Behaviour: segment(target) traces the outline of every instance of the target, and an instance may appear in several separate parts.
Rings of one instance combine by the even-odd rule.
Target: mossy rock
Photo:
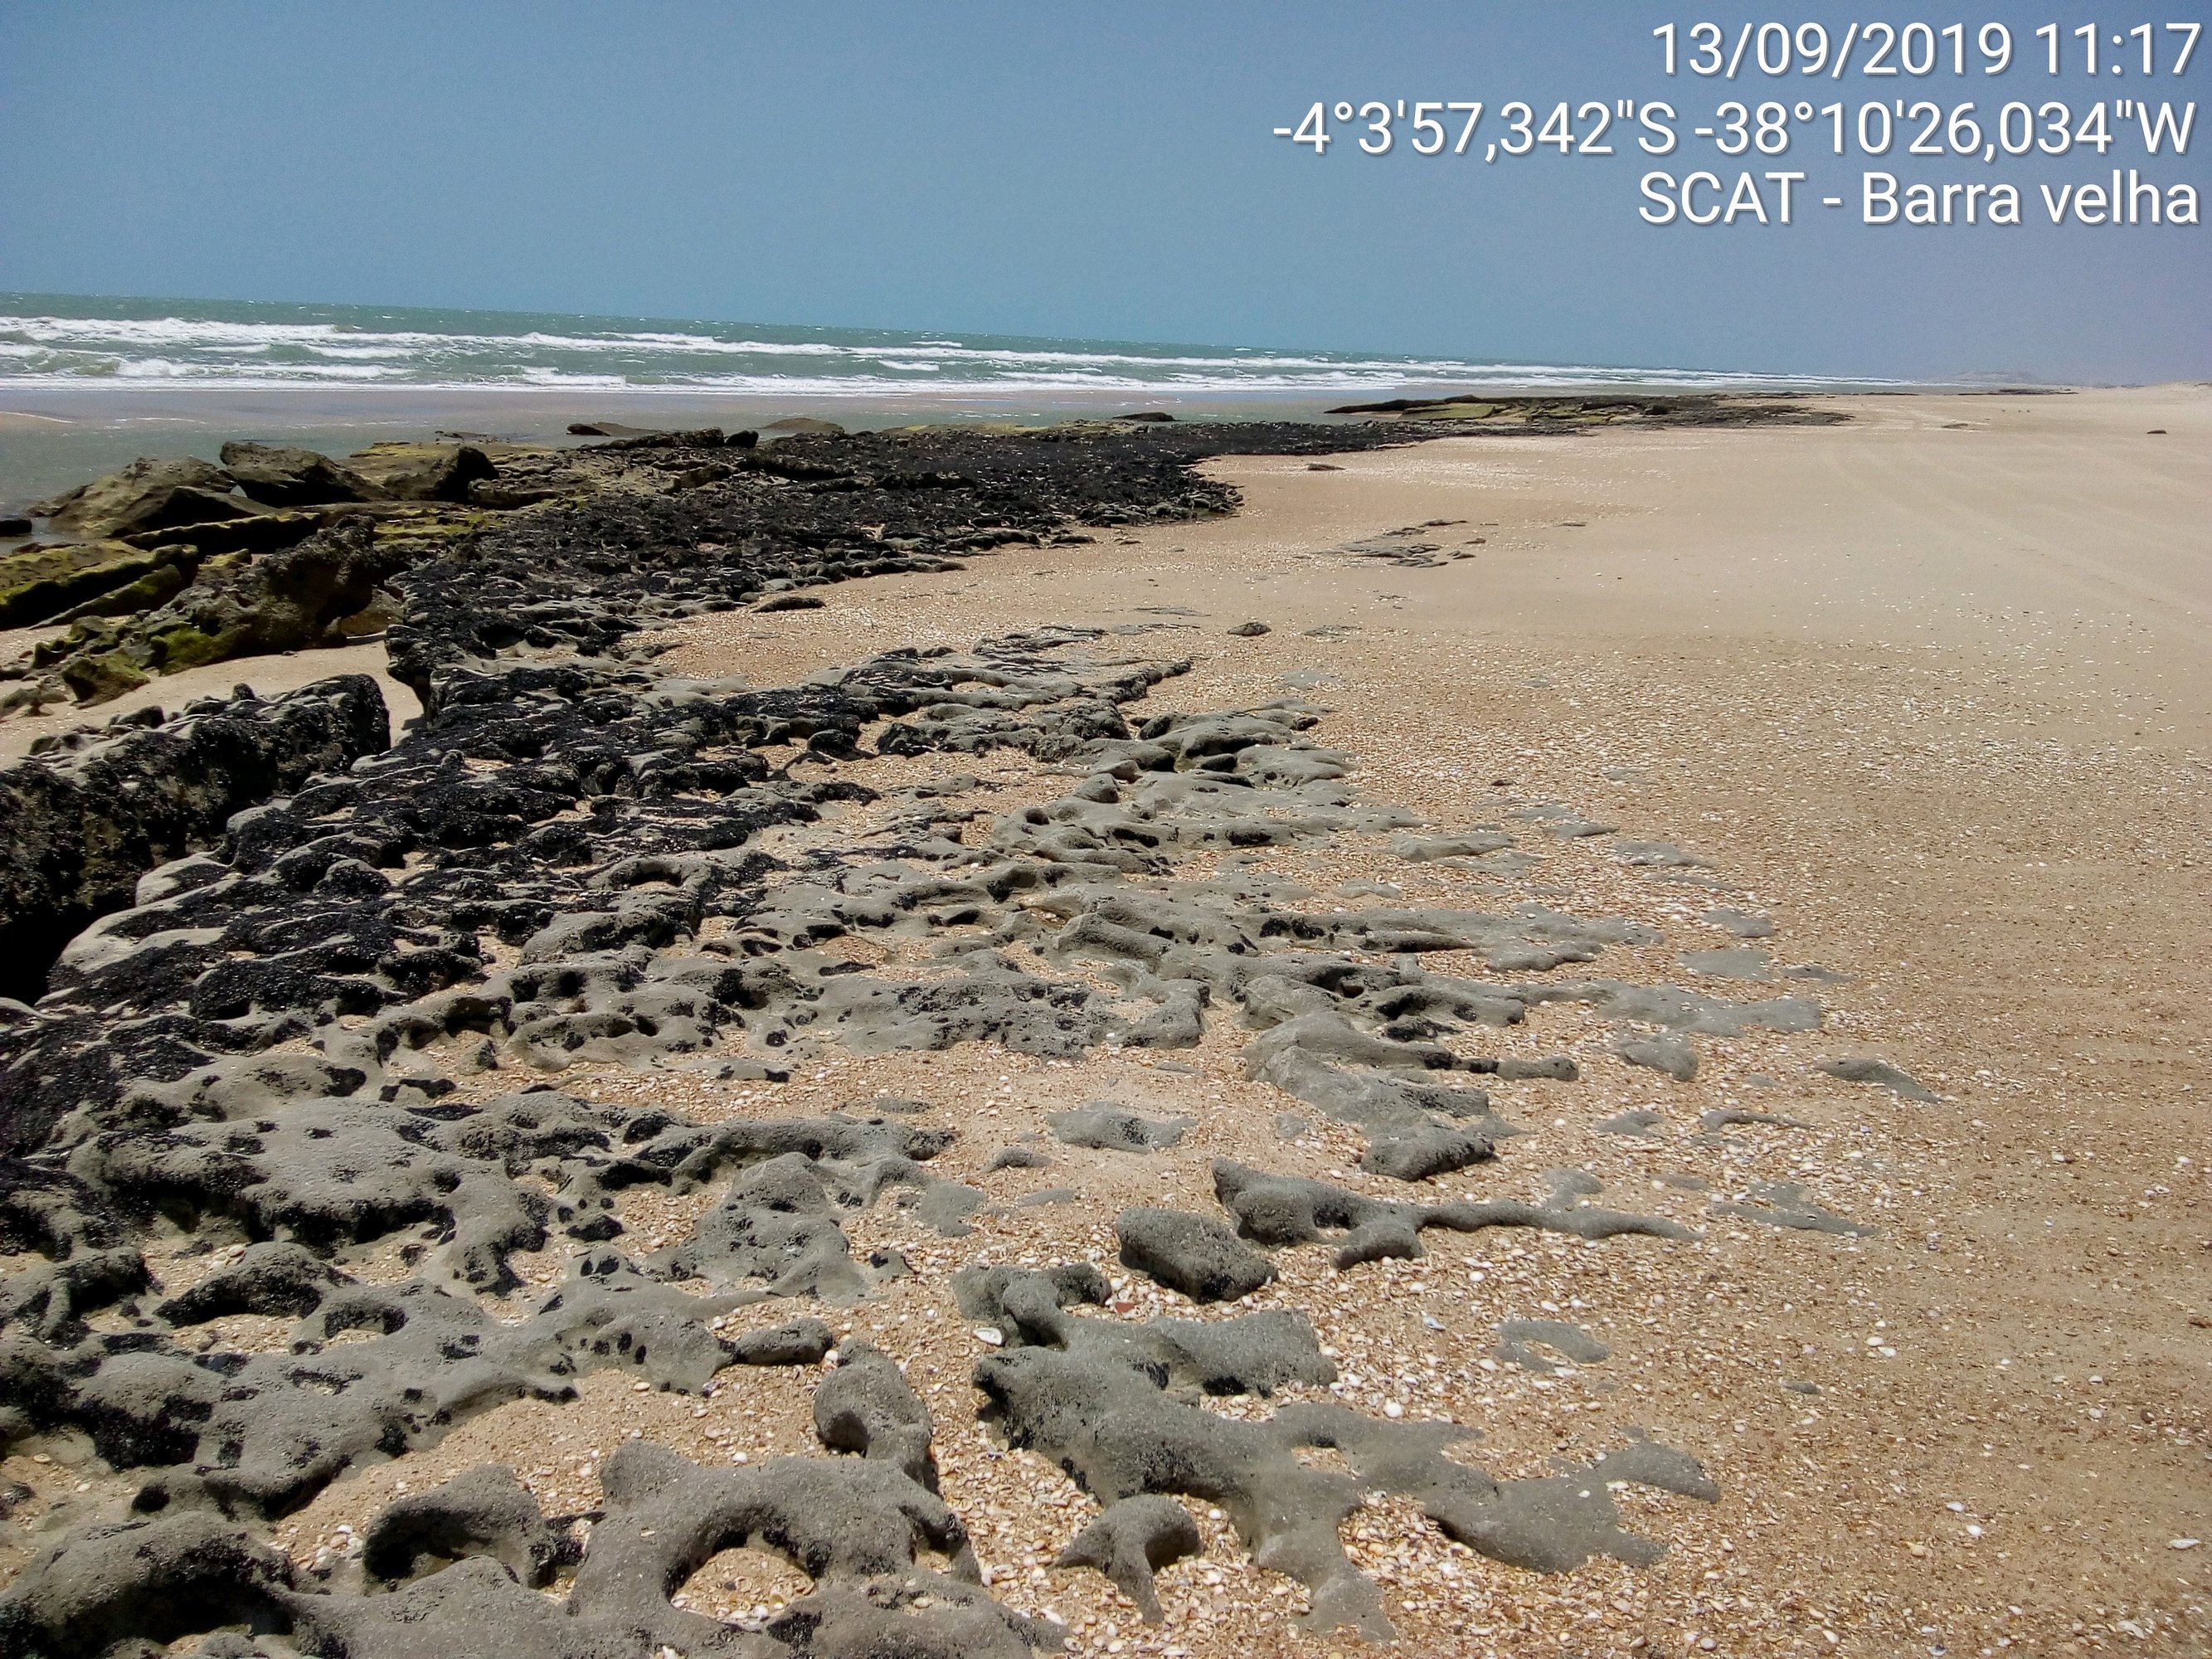
[[[61,679],[81,703],[100,703],[148,684],[150,678],[125,650],[117,650],[100,654],[77,657],[64,664],[61,670]]]
[[[43,641],[33,650],[33,669],[58,672],[82,702],[102,702],[155,673],[171,673],[240,657],[337,644],[347,636],[340,623],[367,611],[387,579],[419,561],[420,551],[381,541],[365,520],[350,519],[295,544],[267,554],[240,550],[198,560],[189,581],[173,574],[97,609],[118,611],[142,595],[157,601],[120,623],[89,614],[73,622],[66,636]]]
[[[296,544],[325,526],[325,513],[311,510],[257,513],[218,522],[198,523],[184,528],[163,527],[134,532],[118,538],[132,545],[148,549],[188,541],[203,555],[271,552]]]
[[[386,442],[374,445],[347,459],[351,471],[393,500],[468,501],[470,485],[477,480],[495,478],[497,470],[483,451],[471,445]]]
[[[228,495],[234,482],[224,470],[194,458],[167,460],[143,457],[121,470],[32,507],[33,515],[48,517],[55,528],[100,537],[246,515],[255,509]]]
[[[268,446],[248,441],[233,441],[223,444],[220,452],[224,466],[247,495],[264,504],[283,507],[377,501],[385,497],[379,486],[328,456],[300,447]]]
[[[0,558],[0,627],[24,627],[52,619],[92,598],[123,586],[172,561],[167,556],[107,541],[29,548]]]
[[[62,620],[75,620],[83,617],[135,615],[163,604],[188,584],[191,576],[174,562],[162,564],[126,585],[97,595],[65,613]]]
[[[249,652],[252,630],[245,627],[234,627],[213,633],[182,622],[149,631],[144,636],[145,644],[162,673],[171,673],[223,660]]]
[[[65,635],[40,641],[33,647],[30,659],[33,670],[44,670],[77,654],[93,655],[114,647],[119,641],[120,633],[117,624],[103,618],[93,617],[74,622]]]

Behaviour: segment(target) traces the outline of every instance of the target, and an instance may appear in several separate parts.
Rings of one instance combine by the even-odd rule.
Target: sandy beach
[[[1101,1507],[1050,1451],[1006,1443],[974,1368],[1042,1352],[954,1287],[961,1268],[1098,1265],[1111,1294],[1076,1314],[1121,1326],[1275,1311],[1307,1319],[1333,1372],[1177,1401],[1249,1425],[1301,1404],[1474,1431],[1448,1457],[1571,1503],[1611,1491],[1622,1528],[1662,1548],[1607,1545],[1566,1572],[1535,1572],[1446,1535],[1419,1494],[1350,1443],[1300,1446],[1297,1467],[1358,1477],[1341,1545],[1408,1654],[2196,1652],[2206,1647],[2212,1238],[2204,917],[2212,912],[2212,389],[1814,398],[1843,424],[1455,436],[1352,453],[1219,455],[1197,470],[1242,498],[1234,514],[1115,525],[807,588],[813,607],[705,611],[656,627],[657,675],[787,688],[905,647],[969,653],[983,639],[1057,627],[1101,630],[1066,655],[1070,677],[1188,660],[1124,708],[1139,738],[1154,715],[1259,713],[1279,764],[1349,792],[1296,835],[1165,843],[1122,884],[1206,913],[1517,917],[1516,951],[1567,916],[1611,929],[1583,955],[1534,965],[1476,944],[1345,946],[1364,970],[1583,986],[1499,1021],[1391,1024],[1383,1038],[1484,1054],[1496,1147],[1413,1183],[1370,1168],[1371,1135],[1262,1073],[1262,1008],[1212,981],[1189,1042],[907,1046],[759,1023],[717,1039],[736,1070],[580,1056],[548,1078],[568,1096],[712,1125],[921,1103],[949,1142],[927,1172],[983,1194],[963,1232],[887,1200],[839,1212],[855,1261],[897,1259],[860,1300],[733,1307],[726,1336],[818,1313],[846,1355],[886,1351],[933,1422],[935,1490],[963,1521],[992,1598],[1054,1626],[1075,1654],[1340,1655],[1364,1650],[1356,1627],[1305,1631],[1316,1581],[1271,1566],[1237,1501],[1183,1492],[1201,1547],[1157,1571],[1158,1623],[1099,1571],[1059,1559]],[[827,1361],[731,1371],[711,1394],[591,1370],[568,1401],[521,1397],[467,1415],[404,1456],[361,1460],[266,1528],[304,1574],[343,1559],[383,1507],[489,1462],[511,1466],[546,1516],[608,1515],[605,1461],[637,1439],[720,1470],[817,1452]],[[897,746],[879,720],[815,774],[868,791],[758,832],[770,897],[930,848],[952,872],[1139,796],[1060,750]],[[1116,1218],[1133,1205],[1224,1218],[1224,1162],[1395,1203],[1525,1202],[1537,1220],[1471,1232],[1423,1226],[1419,1253],[1348,1264],[1313,1243],[1274,1248],[1267,1283],[1206,1308],[1118,1257]],[[778,939],[829,979],[947,975],[952,940],[1127,1001],[1152,981],[1058,950],[1032,901],[1003,895],[882,929]],[[20,1485],[0,1576],[26,1568],[46,1505],[119,1515],[139,1480],[64,1437],[20,1441],[0,1475]],[[678,1607],[769,1627],[810,1578],[757,1540],[685,1573]],[[131,692],[122,711],[249,683],[264,692],[383,665],[379,644],[201,667]],[[678,1249],[730,1186],[621,1188],[621,1249]],[[605,1241],[558,1234],[513,1255],[517,1285],[486,1300],[510,1326]],[[465,1062],[465,1034],[428,1042],[441,1109],[485,1105],[530,1073]],[[1818,1002],[1819,1019],[1638,1017],[1619,987],[1674,988],[1735,1009]],[[1689,1455],[1711,1486],[1609,1482],[1602,1464],[1650,1441]],[[169,1229],[143,1248],[167,1296],[225,1267]],[[242,1353],[282,1352],[292,1319],[234,1311],[198,1328]],[[342,1256],[362,1285],[396,1285],[416,1267],[392,1237]],[[1104,1102],[1158,1144],[1084,1138],[1072,1119]],[[1601,1239],[1560,1220],[1602,1208],[1654,1224]],[[0,724],[11,757],[67,714]],[[693,941],[745,960],[743,916]],[[814,762],[804,734],[768,740],[776,763]]]

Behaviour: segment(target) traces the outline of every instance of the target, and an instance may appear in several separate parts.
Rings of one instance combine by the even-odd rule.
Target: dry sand
[[[1446,1194],[1539,1197],[1557,1165],[1595,1174],[1611,1203],[1698,1228],[1698,1243],[1431,1233],[1426,1257],[1333,1273],[1322,1249],[1287,1250],[1255,1305],[1304,1310],[1345,1373],[1334,1389],[1285,1392],[1480,1428],[1463,1455],[1498,1476],[1540,1474],[1646,1431],[1705,1461],[1720,1501],[1623,1493],[1627,1524],[1669,1547],[1648,1569],[1601,1560],[1557,1578],[1505,1568],[1446,1541],[1407,1499],[1373,1501],[1346,1524],[1346,1545],[1383,1585],[1404,1651],[1419,1654],[2203,1652],[2207,1521],[2212,1313],[2204,938],[2212,858],[2212,392],[2191,388],[2065,396],[1853,398],[1844,428],[1456,440],[1309,465],[1267,458],[1210,464],[1245,493],[1243,514],[823,589],[821,611],[704,617],[672,637],[665,666],[775,684],[898,645],[958,645],[1035,622],[1124,627],[1130,651],[1194,660],[1152,699],[1161,708],[1231,708],[1298,691],[1332,709],[1310,736],[1357,757],[1360,792],[1449,828],[1505,822],[1540,860],[1531,890],[1468,863],[1408,864],[1364,842],[1290,848],[1262,861],[1316,891],[1387,880],[1416,902],[1481,906],[1534,891],[1564,909],[1656,924],[1666,945],[1607,952],[1601,972],[1745,997],[1795,988],[1696,977],[1677,953],[1739,943],[1703,915],[1716,901],[1773,918],[1772,960],[1831,969],[1822,1033],[1701,1040],[1698,1077],[1682,1084],[1610,1055],[1611,1026],[1579,1005],[1549,1005],[1482,1045],[1501,1054],[1574,1054],[1584,1081],[1498,1083],[1498,1109],[1528,1129],[1497,1163],[1435,1182]],[[1197,1050],[1052,1062],[981,1048],[863,1060],[824,1051],[781,1087],[580,1068],[561,1087],[713,1115],[823,1111],[886,1094],[925,1097],[962,1139],[934,1167],[1007,1204],[968,1238],[939,1239],[886,1207],[848,1220],[854,1247],[900,1247],[917,1273],[832,1322],[892,1350],[934,1410],[944,1487],[1008,1603],[1065,1619],[1078,1654],[1349,1654],[1358,1642],[1292,1635],[1304,1588],[1252,1565],[1231,1529],[1200,1510],[1207,1554],[1161,1573],[1168,1623],[1149,1627],[1099,1575],[1050,1565],[1097,1507],[1043,1459],[999,1449],[976,1425],[970,1334],[946,1283],[964,1262],[1112,1259],[1114,1214],[1141,1201],[1215,1212],[1207,1167],[1223,1155],[1397,1198],[1407,1188],[1352,1170],[1359,1138],[1243,1073],[1234,1023],[1216,1018]],[[328,1489],[277,1534],[305,1560],[391,1498],[490,1458],[514,1462],[552,1514],[592,1508],[600,1459],[633,1431],[712,1462],[813,1449],[806,1373],[764,1370],[702,1402],[599,1372],[575,1406],[516,1403]],[[1101,1097],[1194,1124],[1181,1145],[1143,1158],[1035,1141],[1049,1166],[985,1171],[994,1152],[1044,1130],[1043,1114]],[[806,1581],[748,1550],[709,1563],[684,1599],[723,1614],[778,1607]],[[1545,1376],[1497,1357],[1507,1317],[1562,1318],[1599,1336],[1611,1357]],[[1707,1208],[1783,1182],[1871,1233],[1784,1231]],[[1064,793],[1069,781],[1004,751],[970,763],[995,811]],[[1880,1056],[1941,1097],[1918,1102],[1814,1070],[1830,1056]],[[623,1218],[645,1246],[678,1237],[702,1203],[637,1191]],[[1637,868],[1612,853],[1629,837],[1676,842],[1705,861],[1687,871]],[[1555,842],[1520,813],[1549,801],[1620,831]],[[1413,526],[1437,550],[1423,568],[1344,549]],[[1190,1306],[1130,1273],[1115,1310],[1137,1320]],[[841,768],[879,786],[949,769],[934,757]],[[1660,1115],[1644,1136],[1598,1127],[1633,1109]],[[866,827],[866,808],[769,850]],[[1703,1128],[1701,1114],[1728,1109],[1789,1120]],[[1232,1399],[1208,1409],[1260,1417],[1270,1402]],[[565,1240],[524,1273],[549,1283]]]

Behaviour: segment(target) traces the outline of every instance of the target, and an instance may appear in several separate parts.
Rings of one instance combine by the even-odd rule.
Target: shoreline
[[[719,412],[740,426],[787,413],[815,414],[842,410],[869,419],[902,416],[927,423],[972,419],[1082,417],[1109,410],[1158,409],[1221,420],[1319,419],[1334,406],[1406,398],[1441,401],[1455,394],[1433,382],[1354,386],[1259,396],[1232,388],[1193,390],[1168,384],[1091,389],[1014,387],[996,392],[985,382],[949,396],[939,386],[916,386],[909,392],[765,389],[746,392],[641,386],[543,387],[527,386],[182,383],[92,381],[29,384],[0,382],[0,420],[88,421],[155,417],[195,426],[271,416],[292,422],[411,422],[431,426],[459,414],[523,419],[533,428],[552,421],[608,416],[605,407],[659,405],[692,417]],[[2083,390],[2148,391],[2157,387],[2018,386],[1996,382],[1871,382],[1814,377],[1768,385],[1757,379],[1674,381],[1657,375],[1647,380],[1469,380],[1468,398],[1699,396],[1770,399],[1965,395],[2064,395]]]
[[[560,447],[574,442],[565,429],[570,422],[608,419],[629,424],[756,428],[789,416],[829,420],[860,432],[909,425],[1026,425],[1157,410],[1187,421],[1346,421],[1328,412],[1341,404],[1438,395],[1432,385],[1255,398],[1235,392],[1188,392],[1164,386],[1141,390],[977,394],[948,400],[931,388],[906,396],[770,392],[750,396],[645,387],[547,390],[515,386],[451,389],[336,385],[264,386],[93,384],[0,390],[0,509],[13,509],[151,453],[164,457],[191,453],[211,461],[221,440],[240,437],[343,453],[373,442],[457,430],[509,441]],[[1990,387],[1949,392],[1940,387],[1719,391],[1697,382],[1633,386],[1596,381],[1483,389],[1471,395],[1568,397],[1722,396],[1771,400],[1997,394]],[[2069,395],[2075,388],[2032,388],[2026,395]]]

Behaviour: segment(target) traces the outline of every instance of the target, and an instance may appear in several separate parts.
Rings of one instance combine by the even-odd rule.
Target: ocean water
[[[149,387],[264,390],[283,387],[488,391],[500,387],[597,395],[674,392],[743,398],[909,399],[939,405],[966,400],[1042,399],[1100,394],[1226,397],[1241,402],[1425,395],[1455,389],[1648,386],[1785,390],[1813,387],[1811,380],[1645,367],[1553,364],[1126,343],[503,313],[0,294],[0,391]]]

